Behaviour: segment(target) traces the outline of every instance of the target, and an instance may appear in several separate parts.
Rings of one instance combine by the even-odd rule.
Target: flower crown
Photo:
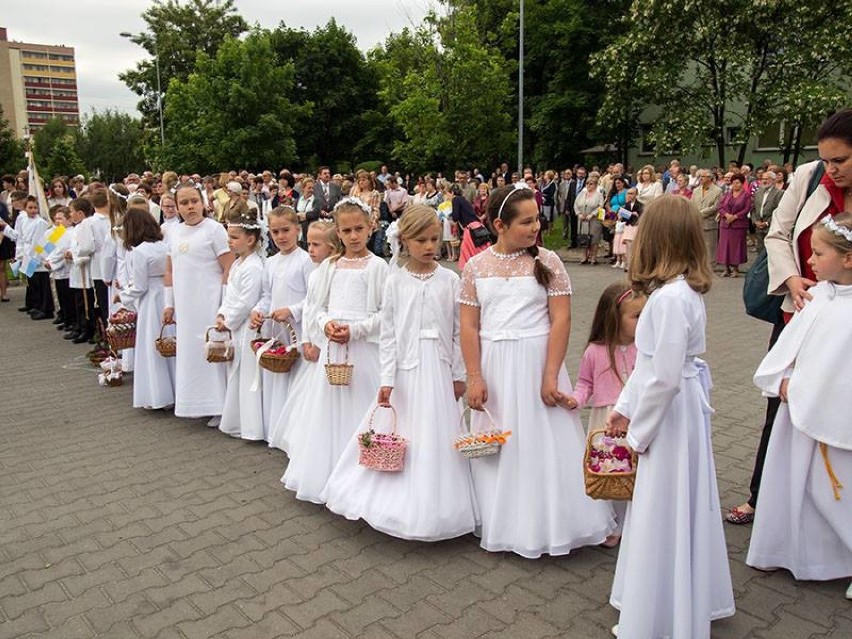
[[[262,230],[262,226],[257,219],[251,216],[241,215],[237,221],[233,222],[229,222],[228,227],[238,227],[247,230]]]
[[[129,195],[125,195],[117,191],[114,187],[114,185],[110,184],[108,188],[109,191],[116,196],[121,199],[126,201],[130,197]]]
[[[335,204],[333,211],[336,212],[341,207],[345,205],[351,205],[359,207],[366,215],[372,215],[372,208],[360,199],[352,196],[347,197],[343,198]]]
[[[831,215],[824,217],[821,222],[825,228],[833,234],[841,236],[849,242],[852,243],[852,229],[837,224]]]

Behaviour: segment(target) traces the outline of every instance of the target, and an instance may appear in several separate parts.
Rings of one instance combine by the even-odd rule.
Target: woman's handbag
[[[591,221],[587,219],[579,221],[577,243],[580,248],[587,248],[592,245],[593,237],[591,231]]]
[[[746,274],[743,289],[743,299],[746,311],[749,316],[774,324],[781,320],[781,307],[784,299],[784,295],[772,295],[768,294],[769,278],[768,252],[764,248]],[[805,202],[809,199],[819,185],[824,174],[825,168],[823,163],[819,163],[814,171],[809,182]],[[798,218],[801,213],[801,208],[795,218],[790,234],[793,235]]]
[[[476,247],[480,247],[491,242],[491,234],[485,226],[479,222],[473,222],[467,226],[470,233],[472,242]]]

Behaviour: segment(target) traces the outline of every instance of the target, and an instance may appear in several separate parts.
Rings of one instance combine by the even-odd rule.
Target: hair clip
[[[511,196],[515,193],[524,190],[533,191],[525,182],[517,182],[512,185],[513,188],[509,192],[504,198],[498,210],[497,214],[496,219],[502,219],[502,212],[506,203]]]
[[[825,228],[831,232],[844,238],[849,242],[852,243],[852,229],[839,225],[834,221],[833,216],[829,215],[824,217],[821,222]]]
[[[365,214],[370,215],[372,214],[372,210],[369,205],[368,205],[359,198],[351,196],[347,196],[334,205],[333,211],[336,212],[341,206],[346,205],[351,205],[358,206]]]

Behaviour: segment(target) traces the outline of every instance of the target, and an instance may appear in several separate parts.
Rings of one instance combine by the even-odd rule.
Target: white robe
[[[287,254],[279,253],[267,259],[264,269],[261,299],[253,309],[267,316],[277,309],[288,308],[292,315],[291,323],[297,333],[297,344],[301,332],[302,312],[307,290],[308,277],[315,267],[307,253],[302,248],[297,248]],[[281,448],[280,438],[275,436],[275,428],[288,397],[291,384],[297,374],[302,362],[299,358],[288,373],[274,373],[262,370],[264,439],[273,447]],[[286,329],[269,320],[264,327],[266,337],[277,336],[283,341],[287,341]]]
[[[840,500],[835,499],[826,465],[820,450],[820,441],[826,444],[829,463],[841,484],[852,488],[852,430],[848,419],[852,408],[848,385],[852,369],[850,354],[852,335],[849,324],[852,313],[852,285],[842,286],[823,281],[809,290],[813,298],[791,321],[755,373],[754,382],[768,396],[777,396],[782,380],[789,376],[788,403],[782,403],[776,416],[768,446],[759,500],[746,564],[762,569],[787,568],[797,579],[826,580],[852,576],[852,511],[846,491],[840,490]]]
[[[728,558],[721,517],[710,433],[709,374],[706,365],[696,357],[705,351],[706,315],[702,296],[691,289],[681,275],[652,293],[644,309],[636,330],[637,362],[614,409],[631,420],[626,438],[640,456],[633,499],[628,506],[610,602],[620,610],[619,639],[710,639],[710,621],[733,615],[735,610]]]
[[[174,358],[164,358],[155,350],[155,341],[159,336],[164,305],[164,293],[163,278],[166,266],[167,248],[163,241],[141,243],[125,256],[128,268],[125,278],[125,285],[119,294],[122,306],[137,313],[136,346],[134,350],[133,403],[134,408],[164,408],[174,404]]]
[[[207,328],[214,323],[222,295],[222,270],[217,258],[229,252],[226,232],[222,225],[207,217],[196,225],[179,224],[170,231],[168,244],[172,267],[177,346],[176,364],[175,416],[192,418],[221,415],[225,392],[227,368],[224,364],[206,362],[205,339]]]

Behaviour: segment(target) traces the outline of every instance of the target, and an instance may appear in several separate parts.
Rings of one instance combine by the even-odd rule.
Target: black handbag
[[[743,287],[743,299],[747,315],[774,324],[781,320],[781,308],[784,299],[784,295],[772,295],[768,293],[769,277],[768,255],[764,248],[746,274]],[[806,195],[805,202],[809,199],[819,185],[825,170],[824,164],[820,162],[811,177]],[[791,230],[792,237],[798,217],[802,213],[800,208]]]
[[[471,223],[468,227],[473,243],[476,247],[480,247],[491,242],[491,235],[487,228],[480,223]]]
[[[593,236],[591,232],[591,222],[587,220],[579,222],[579,230],[577,238],[577,245],[581,248],[587,248],[591,246],[593,241]],[[583,231],[585,225],[585,234]]]

